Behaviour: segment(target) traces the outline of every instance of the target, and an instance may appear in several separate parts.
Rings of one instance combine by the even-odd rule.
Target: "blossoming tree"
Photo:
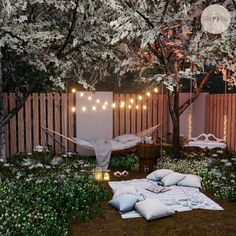
[[[47,0],[49,1],[35,0],[30,1],[24,0],[18,0],[12,1],[6,0],[2,0],[0,4],[0,110],[0,158],[5,160],[4,126],[17,112],[24,104],[27,98],[41,82],[42,74],[45,74],[54,85],[64,87],[65,81],[73,79],[82,84],[84,88],[92,87],[99,79],[103,79],[109,66],[106,59],[109,57],[109,49],[107,52],[107,32],[110,27],[103,17],[104,8],[100,1],[74,0]],[[32,70],[36,72],[29,83],[25,86],[23,96],[20,92],[20,85],[16,86],[17,102],[17,106],[7,113],[3,112],[4,101],[3,94],[7,80],[6,74],[10,70],[13,78],[15,66],[21,64],[28,64]]]
[[[226,1],[225,6],[229,9],[231,16],[231,24],[227,31],[219,35],[210,34],[204,31],[200,21],[201,13],[212,1],[163,1],[145,0],[127,1],[111,0],[104,3],[110,5],[115,17],[111,23],[113,27],[113,38],[111,43],[116,45],[120,61],[115,71],[121,75],[129,71],[139,71],[141,80],[147,80],[152,81],[153,85],[160,83],[164,83],[167,89],[169,110],[173,125],[173,157],[178,158],[180,154],[179,123],[179,117],[191,103],[197,99],[202,89],[213,73],[222,73],[224,80],[228,82],[230,86],[236,86],[235,59],[236,53],[235,46],[235,5],[234,1]],[[181,90],[182,82],[187,79],[191,81],[193,89],[193,97],[183,104],[179,104],[179,93]],[[198,75],[204,76],[202,80],[197,81]],[[152,73],[146,73],[151,70],[152,68]],[[222,1],[213,1],[216,3]]]

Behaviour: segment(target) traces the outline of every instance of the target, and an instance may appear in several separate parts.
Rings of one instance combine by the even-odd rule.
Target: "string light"
[[[188,122],[188,135],[189,141],[192,137],[192,115],[190,112]]]
[[[82,107],[82,111],[85,112],[86,111],[86,107]]]
[[[76,93],[76,89],[74,88],[73,87],[71,91],[73,92],[71,93]]]
[[[123,102],[122,100],[120,107],[123,108],[124,108],[125,104],[124,100]]]
[[[94,111],[96,111],[96,106],[93,106],[92,109]]]
[[[141,101],[143,99],[141,95],[139,95],[138,99]]]
[[[144,104],[143,109],[146,110],[147,108],[146,104],[145,106]]]
[[[106,106],[104,104],[102,107],[103,110],[106,110]]]
[[[130,105],[128,105],[128,108],[131,109],[133,107]]]
[[[84,93],[80,93],[80,97],[83,97],[84,95]]]
[[[225,114],[224,117],[224,127],[223,134],[224,136],[223,137],[225,143],[227,140],[227,114]]]
[[[116,103],[113,103],[112,106],[112,108],[116,108]]]
[[[74,108],[73,106],[71,109],[72,112],[75,112],[76,110],[75,106]]]
[[[88,100],[92,100],[92,97],[90,96],[89,95]]]
[[[133,104],[134,103],[134,99],[130,99],[130,103]]]
[[[139,109],[139,107],[140,106],[136,105],[136,109]]]
[[[149,97],[151,94],[152,93],[148,92],[145,94]]]
[[[107,107],[108,103],[106,100],[104,103]]]
[[[100,103],[100,100],[98,99],[97,98],[96,103]]]
[[[154,92],[157,93],[158,93],[158,88],[154,88]]]

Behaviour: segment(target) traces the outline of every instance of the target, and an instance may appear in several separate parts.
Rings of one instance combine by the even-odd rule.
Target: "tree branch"
[[[66,48],[71,36],[74,29],[77,18],[77,11],[79,3],[79,0],[77,0],[76,3],[76,5],[73,11],[73,15],[71,25],[69,30],[65,41],[63,45],[57,54],[58,58],[62,53],[65,48]]]
[[[212,68],[210,71],[204,78],[201,82],[193,98],[190,98],[179,107],[179,113],[180,115],[195,101],[199,96],[203,87],[207,82],[209,79],[211,74],[214,72],[215,68]]]
[[[22,98],[21,98],[16,106],[6,115],[4,117],[0,125],[0,127],[2,127],[9,122],[10,119],[15,116],[16,113],[24,106],[26,101],[28,97],[34,90],[37,86],[38,84],[38,80],[34,80],[31,84],[29,88]]]

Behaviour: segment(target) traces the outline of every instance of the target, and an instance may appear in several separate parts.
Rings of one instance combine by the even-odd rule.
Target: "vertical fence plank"
[[[10,157],[9,156],[9,124],[8,122],[5,126],[5,148],[6,158]],[[4,100],[4,115],[8,114],[9,107],[8,106],[8,101],[9,97],[8,94],[4,94],[3,98]]]
[[[160,139],[163,135],[164,131],[163,113],[164,111],[163,102],[163,97],[164,96],[160,95],[158,97],[158,124],[160,124],[160,127],[158,131],[160,132],[158,132],[158,136]]]
[[[157,125],[158,123],[158,111],[157,106],[158,106],[157,104],[158,100],[158,96],[159,95],[155,94],[153,96],[153,126]],[[155,132],[153,134],[153,139],[156,143],[157,139],[157,130],[155,130]]]
[[[11,155],[13,155],[17,153],[17,149],[16,134],[16,116],[17,115],[13,116],[10,120],[10,150]],[[16,98],[14,93],[10,93],[10,110],[14,109],[16,105]]]
[[[119,102],[119,96],[118,94],[114,94],[113,97],[114,102],[115,106],[115,108],[113,108],[113,125],[114,123],[113,128],[113,136],[114,138],[118,136],[119,136],[119,105],[120,107]]]
[[[54,96],[54,109],[55,113],[54,118],[54,123],[55,131],[59,133],[61,132],[60,127],[60,109],[61,111],[60,104],[60,94],[58,93],[57,92]],[[61,151],[61,146],[57,143],[55,143],[55,149],[56,153],[60,153]],[[61,141],[61,136],[60,138],[57,134],[56,138],[60,143]]]
[[[232,94],[228,94],[226,95],[227,97],[228,106],[227,104],[228,111],[227,114],[227,143],[228,147],[232,148],[231,147],[231,137],[232,127],[231,129],[232,125],[232,119],[231,121],[232,115]]]
[[[147,108],[146,110],[143,110],[142,115],[142,130],[148,129],[147,128],[147,119],[148,107],[146,96],[145,97],[143,93],[142,98],[143,98],[142,101],[143,106],[146,106]]]
[[[68,136],[71,137],[75,137],[75,124],[74,120],[75,113],[73,113],[71,109],[74,105],[74,94],[69,94],[68,97],[68,115],[69,113],[68,118]],[[68,146],[69,150],[69,151],[74,152],[75,152],[76,147],[74,146],[76,145],[71,142],[70,141]]]
[[[27,153],[31,153],[32,151],[32,124],[31,107],[31,95],[27,98],[25,106],[25,120],[26,128],[25,126],[26,136],[26,151]]]
[[[65,93],[61,94],[61,114],[62,112],[61,116],[62,118],[61,127],[61,131],[63,135],[68,136],[68,129],[67,122],[68,124],[67,119],[68,121],[67,112],[67,95],[68,94]],[[66,148],[68,145],[68,143],[66,139],[62,139],[62,143]]]
[[[17,122],[18,128],[18,143],[19,151],[20,153],[24,153],[25,151],[25,138],[24,131],[25,133],[24,122],[24,108],[21,108],[18,113],[18,124]]]
[[[148,127],[149,129],[152,125],[152,95],[147,97],[148,101],[148,119],[147,117],[148,121]]]
[[[48,93],[47,96],[47,127],[51,130],[53,130],[53,93]],[[48,144],[52,149],[53,151],[54,149],[53,145],[54,141],[53,143],[53,138],[51,136],[47,135],[47,140]],[[50,134],[52,134],[51,132]]]
[[[139,109],[136,109],[137,119],[137,131],[136,131],[137,133],[141,131],[142,131],[142,122],[141,124],[142,120],[142,112],[143,108],[142,107],[142,103],[138,98],[139,95],[136,95],[135,98],[134,102],[136,102],[134,103],[138,106],[137,108]]]
[[[233,94],[232,97],[232,135],[231,140],[232,138],[231,142],[232,148],[235,152],[236,150],[236,94]]]
[[[128,106],[126,105],[130,102],[131,96],[130,98],[130,94],[126,94],[126,102],[125,100],[126,106],[126,118],[125,116],[126,123],[125,121],[126,125],[125,123],[126,134],[130,134],[131,130],[130,123],[131,125],[130,118],[130,112],[131,112]]]
[[[132,134],[136,134],[136,115],[135,106],[132,106],[131,111],[131,132]],[[131,96],[131,97],[134,101],[136,96],[134,94],[133,93]]]
[[[224,94],[221,94],[220,96],[220,100],[219,104],[220,108],[220,113],[219,111],[220,115],[220,124],[221,124],[219,128],[219,137],[222,138],[223,138],[224,134],[224,127],[221,125],[224,124]]]
[[[39,145],[39,118],[38,105],[39,107],[38,94],[36,93],[34,93],[32,97],[33,98],[32,102],[33,100],[33,113],[32,111],[33,115],[33,146]]]
[[[164,96],[164,115],[163,113],[164,119],[163,117],[164,121],[164,132],[163,134],[166,138],[167,136],[169,127],[168,116],[168,98],[165,94]]]
[[[46,134],[44,130],[42,129],[41,128],[41,127],[45,128],[47,124],[46,121],[47,120],[46,113],[46,97],[45,93],[41,93],[40,96],[40,127],[41,125],[40,130],[40,144],[44,146],[46,145]]]
[[[125,111],[125,107],[121,108],[120,106],[120,118],[119,116],[120,122],[120,135],[123,135],[124,133],[125,123],[124,116],[125,112],[123,111]],[[125,96],[124,94],[120,94],[120,103],[125,102]],[[127,105],[126,103],[125,106]]]

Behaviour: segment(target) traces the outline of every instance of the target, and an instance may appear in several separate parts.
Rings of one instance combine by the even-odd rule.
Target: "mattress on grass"
[[[174,185],[174,186],[167,187],[172,190],[162,193],[153,193],[144,189],[147,187],[155,183],[156,182],[151,180],[145,179],[135,179],[127,181],[109,181],[109,185],[112,189],[116,189],[125,186],[132,186],[137,189],[137,193],[145,198],[145,199],[150,198],[156,198],[160,200],[164,204],[174,210],[178,212],[189,211],[193,209],[219,210],[224,210],[222,207],[209,198],[204,194],[197,188],[178,186]],[[123,219],[129,218],[142,217],[135,211],[125,213],[120,213]]]

